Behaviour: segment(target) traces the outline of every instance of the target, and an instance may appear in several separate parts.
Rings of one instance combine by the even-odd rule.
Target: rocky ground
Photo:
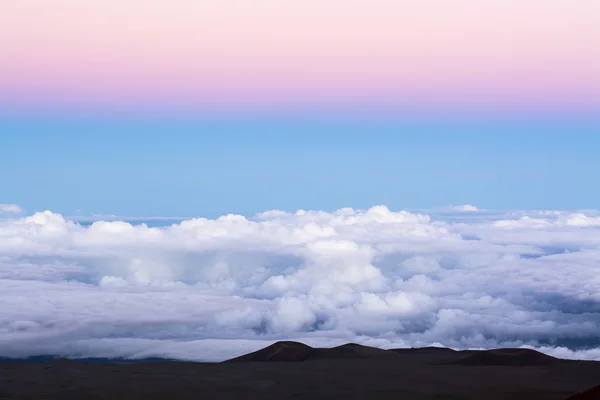
[[[560,360],[531,350],[519,349],[502,349],[487,351],[456,351],[438,348],[384,350],[351,344],[329,349],[316,349],[296,342],[279,342],[265,349],[222,363],[197,363],[151,360],[134,363],[118,362],[114,360],[87,360],[83,361],[38,359],[26,361],[0,361],[0,398],[40,399],[105,399],[220,399],[452,399],[566,399],[600,384],[600,362],[570,361]],[[599,398],[598,391],[590,390],[588,395],[580,394],[582,400]]]

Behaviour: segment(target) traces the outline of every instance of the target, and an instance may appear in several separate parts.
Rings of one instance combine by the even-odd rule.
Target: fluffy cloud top
[[[473,205],[469,204],[464,204],[466,205],[450,206],[447,208],[454,211],[465,212],[476,212],[481,211],[479,208]]]
[[[0,222],[0,356],[59,354],[69,356],[137,357],[162,356],[199,360],[220,360],[262,347],[274,340],[289,339],[324,346],[353,341],[381,347],[439,345],[461,348],[482,348],[504,346],[528,346],[563,357],[600,359],[600,257],[600,219],[587,214],[563,212],[545,213],[540,212],[488,215],[484,219],[448,220],[449,216],[393,212],[383,205],[363,211],[346,208],[331,213],[320,211],[269,211],[250,218],[231,214],[215,219],[195,218],[164,227],[101,220],[85,226],[48,211]]]

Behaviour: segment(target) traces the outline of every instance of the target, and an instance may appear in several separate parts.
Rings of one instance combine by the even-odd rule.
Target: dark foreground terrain
[[[83,361],[57,360],[39,358],[26,361],[0,361],[0,398],[41,399],[139,399],[425,399],[566,399],[577,394],[579,400],[600,399],[600,389],[590,389],[600,383],[600,362],[567,361],[553,358],[531,350],[517,349],[504,349],[484,351],[459,351],[437,348],[383,350],[351,344],[329,349],[318,349],[294,342],[279,342],[262,350],[222,363],[197,363],[151,360],[136,363],[91,359]]]

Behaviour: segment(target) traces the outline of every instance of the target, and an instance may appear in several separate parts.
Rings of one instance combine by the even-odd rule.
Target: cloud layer
[[[18,214],[23,212],[23,209],[19,206],[15,204],[0,204],[0,214]]]
[[[19,219],[0,220],[0,356],[55,354],[70,356],[131,357],[161,356],[198,360],[220,360],[262,347],[274,340],[289,339],[324,346],[351,341],[382,347],[441,345],[459,348],[530,346],[560,357],[600,359],[600,218],[593,212],[532,211],[503,213],[479,212],[473,205],[465,212],[425,215],[378,206],[363,211],[346,208],[331,213],[320,211],[268,211],[251,218],[231,214],[215,219],[196,218],[163,227],[117,221],[98,221],[84,226],[49,210]]]

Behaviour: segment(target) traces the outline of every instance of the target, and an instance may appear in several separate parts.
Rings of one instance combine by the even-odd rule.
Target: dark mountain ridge
[[[461,351],[448,348],[434,347],[412,348],[400,348],[387,350],[351,343],[331,348],[314,348],[303,343],[290,341],[280,341],[260,350],[231,359],[224,362],[301,362],[321,360],[344,359],[378,359],[391,360],[408,357],[419,358],[438,364],[482,365],[509,366],[546,365],[564,361],[530,349],[503,349],[481,350],[465,350]]]
[[[222,400],[243,398],[250,400],[315,399],[333,399],[360,400],[371,398],[381,400],[404,399],[427,400],[441,399],[494,400],[564,400],[578,393],[573,399],[600,399],[600,390],[597,386],[600,380],[600,362],[562,360],[528,349],[458,350],[434,347],[393,349],[387,350],[352,343],[330,348],[315,348],[299,342],[283,341],[221,363],[175,362],[159,358],[132,359],[88,358],[73,359],[44,355],[19,360],[6,358],[0,361],[0,398],[36,399],[41,398],[79,399],[132,398],[157,399],[197,399],[200,392],[202,399]]]

